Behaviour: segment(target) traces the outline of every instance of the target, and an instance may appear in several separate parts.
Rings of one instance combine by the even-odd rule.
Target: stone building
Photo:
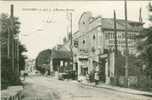
[[[78,78],[79,80],[79,76],[86,76],[86,74],[90,74],[94,71],[99,71],[100,76],[100,80],[108,83],[110,77],[114,77],[115,76],[114,59],[114,54],[112,51],[109,56],[109,53],[106,52],[110,50],[114,50],[114,20],[111,18],[102,18],[101,16],[95,17],[94,18],[90,12],[84,12],[81,16],[78,23],[79,28],[76,32],[72,34],[73,59],[74,65],[74,69],[79,69],[77,70],[76,70],[78,74]],[[139,34],[140,30],[142,27],[142,23],[133,21],[128,21],[128,41],[129,53],[133,55],[136,51],[136,41],[135,36]],[[117,32],[117,42],[118,50],[123,54],[124,54],[125,48],[125,20],[119,19],[116,20]],[[68,42],[64,44],[67,46]]]

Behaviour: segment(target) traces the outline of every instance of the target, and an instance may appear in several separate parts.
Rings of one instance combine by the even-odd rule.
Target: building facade
[[[94,18],[90,12],[84,12],[81,16],[78,23],[79,29],[72,36],[72,47],[73,55],[74,69],[79,69],[77,70],[76,70],[78,74],[78,79],[82,76],[87,76],[85,75],[90,74],[93,72],[99,72],[100,78],[101,81],[108,82],[109,78],[115,76],[114,59],[114,52],[112,52],[114,49],[115,45],[114,40],[115,42],[114,33],[114,20],[109,18],[102,18],[101,16],[95,17]],[[135,54],[136,50],[136,41],[135,37],[139,34],[141,27],[142,29],[142,24],[139,22],[132,21],[128,21],[128,40],[129,54]],[[117,47],[119,51],[123,54],[125,53],[125,21],[120,19],[116,19],[117,43]],[[110,53],[108,52],[111,51]]]
[[[31,73],[35,71],[36,70],[35,65],[35,59],[28,59],[27,61],[26,59],[25,66],[25,71],[29,73]]]

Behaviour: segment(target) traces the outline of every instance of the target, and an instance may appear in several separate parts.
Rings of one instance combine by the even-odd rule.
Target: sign
[[[101,55],[100,58],[105,58],[109,55],[105,54],[103,55]]]
[[[88,56],[88,50],[82,49],[79,50],[79,55],[84,56]]]
[[[79,60],[88,60],[88,56],[84,55],[80,55],[79,58]]]
[[[74,47],[77,48],[78,46],[78,41],[74,41]]]

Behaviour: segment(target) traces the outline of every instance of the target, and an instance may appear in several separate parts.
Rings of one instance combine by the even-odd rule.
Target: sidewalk
[[[103,83],[99,83],[98,85],[93,84],[95,83],[81,82],[82,85],[85,85],[94,87],[99,88],[103,88],[112,90],[126,93],[130,94],[141,95],[148,96],[152,97],[152,92],[142,91],[136,90],[134,89],[121,87],[109,85]]]
[[[104,83],[100,83],[97,85],[94,84],[96,83],[90,83],[86,81],[80,82],[79,82],[76,80],[69,80],[74,83],[83,85],[88,86],[99,88],[103,88],[115,91],[124,92],[125,93],[139,95],[149,96],[152,97],[152,92],[142,91],[129,88],[120,87],[116,86],[108,85]],[[55,77],[50,77],[50,79],[58,80],[55,78]]]

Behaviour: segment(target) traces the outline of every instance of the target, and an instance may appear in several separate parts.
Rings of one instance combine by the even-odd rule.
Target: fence
[[[149,79],[145,76],[129,76],[128,81],[128,86],[131,87],[137,87],[143,89],[148,89],[152,88],[152,79]],[[124,76],[120,76],[119,79],[119,84],[120,86],[124,86],[125,82],[125,77]]]

